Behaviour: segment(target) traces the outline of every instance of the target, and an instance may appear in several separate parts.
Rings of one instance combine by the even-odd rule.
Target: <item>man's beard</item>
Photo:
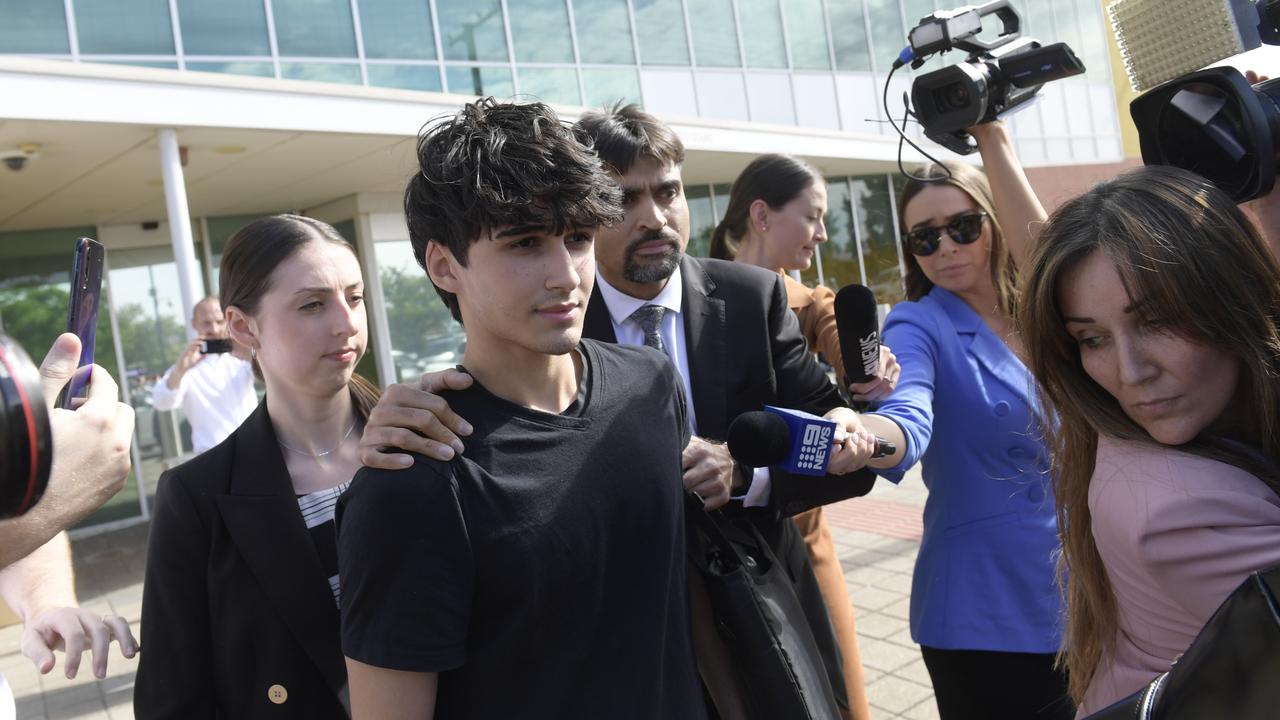
[[[650,283],[668,279],[675,271],[682,255],[679,236],[667,227],[661,230],[651,231],[629,243],[624,254],[623,276],[628,281],[638,283]],[[669,252],[661,256],[650,256],[650,262],[637,262],[635,257],[637,249],[640,245],[658,240],[669,242],[671,247]]]

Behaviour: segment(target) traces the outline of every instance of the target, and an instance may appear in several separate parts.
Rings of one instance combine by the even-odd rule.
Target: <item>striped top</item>
[[[299,507],[313,543],[319,556],[336,603],[340,602],[340,592],[336,537],[335,509],[337,501],[350,485],[350,479],[332,488],[297,496]]]

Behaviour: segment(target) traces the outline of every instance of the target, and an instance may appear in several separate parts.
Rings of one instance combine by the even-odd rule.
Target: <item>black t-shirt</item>
[[[419,456],[409,471],[361,470],[339,504],[343,653],[359,662],[396,670],[440,673],[436,718],[602,718],[673,719],[706,717],[692,649],[687,596],[680,451],[689,437],[680,382],[667,358],[648,348],[581,342],[590,387],[575,416],[536,412],[496,397],[477,384],[446,396],[451,408],[474,425],[464,456],[446,464]]]

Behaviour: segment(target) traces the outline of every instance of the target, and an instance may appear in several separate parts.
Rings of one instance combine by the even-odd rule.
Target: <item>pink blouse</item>
[[[1086,716],[1132,693],[1169,668],[1175,658],[1186,649],[1223,600],[1253,571],[1280,565],[1280,498],[1257,477],[1236,467],[1166,447],[1100,438],[1089,495],[1093,535],[1116,597],[1118,612],[1113,655],[1102,659],[1077,715]]]

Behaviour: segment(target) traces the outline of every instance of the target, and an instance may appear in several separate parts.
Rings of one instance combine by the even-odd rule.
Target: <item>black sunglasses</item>
[[[911,254],[923,257],[931,255],[938,249],[942,232],[946,231],[956,244],[965,245],[975,242],[981,235],[984,220],[987,216],[986,212],[977,211],[958,216],[942,227],[929,227],[917,229],[907,233],[905,237],[907,246]]]

